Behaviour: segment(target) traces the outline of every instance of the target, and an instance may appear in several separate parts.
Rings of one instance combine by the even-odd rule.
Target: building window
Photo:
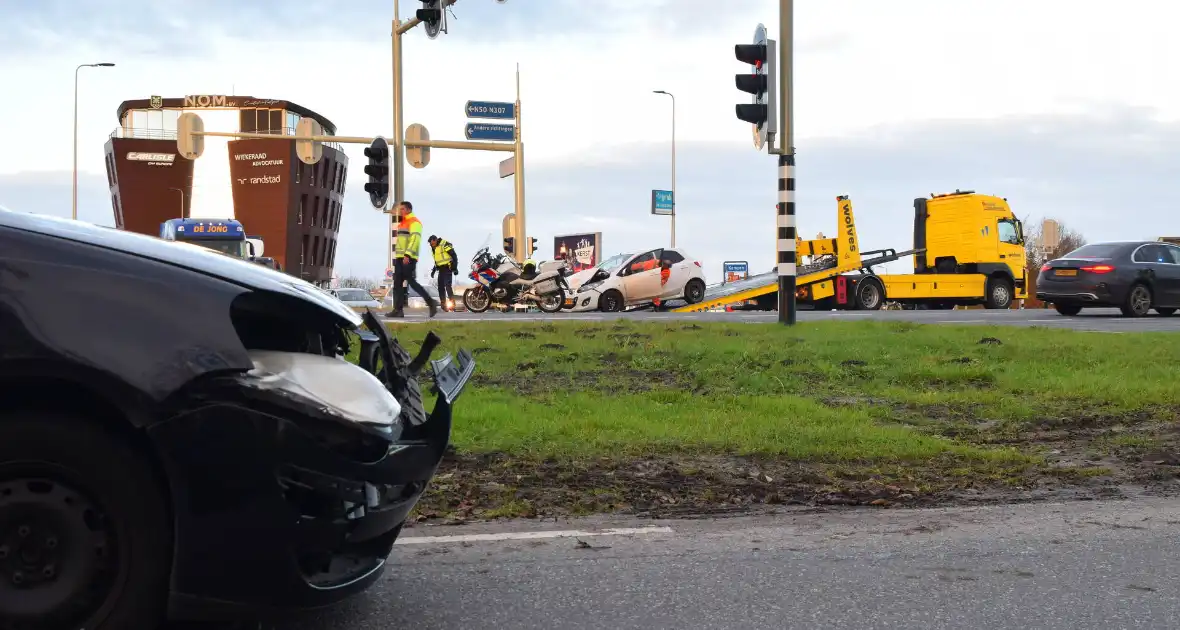
[[[307,200],[307,194],[301,195],[297,209],[297,224],[302,225],[304,221],[304,212]]]

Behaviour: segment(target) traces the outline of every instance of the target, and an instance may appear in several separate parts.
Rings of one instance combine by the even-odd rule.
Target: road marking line
[[[527,540],[553,538],[576,538],[600,536],[629,535],[641,535],[667,533],[674,533],[670,527],[662,527],[652,526],[635,528],[613,528],[594,531],[570,530],[537,531],[527,532],[506,532],[486,534],[453,535],[435,536],[420,536],[399,538],[395,544],[425,544],[519,540]]]
[[[977,320],[938,320],[934,323],[944,324],[967,323],[988,323],[992,320],[986,320],[981,319]]]

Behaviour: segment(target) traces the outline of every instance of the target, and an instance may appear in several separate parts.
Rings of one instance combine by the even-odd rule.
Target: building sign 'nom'
[[[227,95],[186,95],[184,98],[184,108],[204,108],[227,107],[236,107],[236,101],[229,101]]]

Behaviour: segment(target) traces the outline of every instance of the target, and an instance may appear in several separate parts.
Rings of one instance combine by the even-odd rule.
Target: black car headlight
[[[328,414],[385,433],[391,432],[401,413],[401,405],[375,375],[341,358],[305,353],[253,350],[249,353],[255,367],[248,373],[256,387],[281,392],[316,405]]]

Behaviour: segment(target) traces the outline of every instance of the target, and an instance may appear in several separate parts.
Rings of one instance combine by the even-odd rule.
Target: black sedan
[[[452,404],[474,370],[469,352],[431,362],[437,399],[428,415],[417,376],[440,339],[430,333],[413,360],[370,311],[361,316],[301,279],[204,249],[79,222],[0,211],[0,628],[152,630],[164,620],[261,620],[286,611],[325,606],[360,592],[377,580],[408,516],[437,469],[450,438]],[[359,365],[343,359],[348,350],[359,350]]]
[[[1180,247],[1168,243],[1155,241],[1089,243],[1041,267],[1036,288],[1036,298],[1053,304],[1059,313],[1069,316],[1077,315],[1085,307],[1118,307],[1127,317],[1142,317],[1153,309],[1162,316],[1171,316],[1180,306]]]

